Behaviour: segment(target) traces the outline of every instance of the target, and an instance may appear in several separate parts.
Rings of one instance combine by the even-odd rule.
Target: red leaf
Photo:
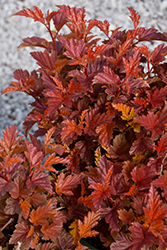
[[[140,64],[141,54],[139,50],[136,50],[133,55],[133,56],[128,58],[128,59],[123,58],[124,67],[125,67],[127,77],[128,76],[135,76],[142,70],[139,67]]]
[[[33,144],[29,143],[27,149],[28,149],[25,153],[26,156],[28,160],[31,165],[31,167],[37,167],[41,165],[42,163],[42,161],[44,156],[42,151],[37,152],[39,151],[38,150]]]
[[[116,200],[114,203],[112,208],[109,207],[105,207],[101,209],[101,217],[104,218],[105,218],[106,223],[108,223],[110,227],[111,228],[115,231],[119,231],[118,220],[118,211],[119,209],[123,209],[123,206],[120,200]]]
[[[18,15],[27,17],[32,18],[35,20],[33,21],[38,21],[44,24],[45,24],[45,21],[44,16],[42,12],[38,7],[34,6],[34,11],[33,11],[30,9],[29,8],[25,9],[22,10],[14,14],[14,15]]]
[[[93,199],[94,207],[97,209],[99,209],[99,207],[103,200],[105,200],[108,196],[108,198],[114,193],[115,195],[115,190],[114,188],[107,185],[104,185],[100,183],[94,183],[89,186],[89,188],[96,190],[94,191],[93,191],[91,195],[93,196],[93,197],[92,201]]]
[[[148,111],[148,114],[146,116],[144,115],[134,118],[137,122],[138,122],[148,130],[151,130],[152,134],[152,137],[156,137],[161,133],[161,129],[159,127],[159,121],[157,113],[154,113],[150,111]]]
[[[52,184],[49,178],[49,175],[47,173],[38,171],[39,170],[35,170],[32,175],[31,180],[29,178],[26,183],[26,184],[29,189],[34,190],[36,186],[41,187],[39,188],[43,188],[51,194],[52,192]]]
[[[12,182],[9,182],[3,178],[0,177],[0,195],[2,196],[6,194],[6,193],[11,191],[14,185]]]
[[[113,70],[107,66],[105,66],[103,67],[103,71],[102,73],[98,73],[94,78],[93,83],[96,84],[94,83],[99,83],[104,85],[105,84],[106,87],[108,88],[108,86],[106,86],[107,85],[112,88],[112,90],[113,94],[117,92],[119,86],[120,80],[119,76],[115,74]]]
[[[20,197],[21,195],[21,197],[25,197],[30,194],[30,191],[25,187],[25,183],[19,174],[14,180],[14,186],[10,192],[12,198],[16,199]]]
[[[67,17],[66,16],[62,11],[58,11],[54,17],[53,18],[53,22],[55,27],[57,31],[61,31],[60,30],[67,21]]]
[[[41,232],[43,233],[46,240],[50,240],[48,239],[55,240],[56,238],[58,233],[59,233],[62,228],[62,223],[60,223],[56,225],[53,223],[49,225],[49,223],[46,223],[42,225]]]
[[[29,48],[29,46],[32,47],[41,47],[46,49],[50,49],[51,45],[51,42],[48,42],[46,39],[33,36],[34,37],[28,37],[23,39],[23,42],[19,45],[18,50],[20,49],[28,46]]]
[[[165,60],[165,56],[163,54],[164,44],[161,44],[157,46],[152,52],[149,58],[150,61],[154,66]]]
[[[99,112],[98,114],[96,109],[93,109],[86,113],[85,120],[85,125],[86,125],[84,129],[84,133],[88,134],[90,136],[96,136],[95,129],[95,127],[103,125],[107,123],[110,123],[111,122],[111,118],[107,115],[104,113],[100,114]]]
[[[21,210],[19,204],[19,199],[14,199],[10,197],[6,200],[5,212],[6,214],[10,214],[12,215],[17,213],[18,214],[22,213],[21,212]]]
[[[108,147],[110,146],[110,142],[113,137],[113,129],[115,126],[115,125],[112,121],[111,123],[107,123],[103,125],[97,127],[96,130],[97,135],[98,133],[99,138],[99,142],[103,144],[104,145],[106,146],[104,147]]]
[[[39,243],[39,244],[35,246],[35,250],[49,250],[54,249],[55,244],[53,243],[49,243],[51,242],[47,243]]]
[[[163,175],[161,175],[158,177],[159,178],[153,181],[152,182],[151,184],[159,188],[161,188],[162,191],[163,189],[165,198],[167,201],[167,170],[164,170],[163,173]]]
[[[30,53],[32,57],[36,60],[37,60],[37,64],[44,69],[47,70],[51,71],[54,70],[54,66],[56,61],[57,61],[57,55],[56,51],[52,51],[52,53],[50,54],[46,51],[48,50],[44,50],[44,52],[32,52]]]
[[[149,41],[151,42],[153,40],[158,40],[167,41],[167,39],[166,35],[153,28],[145,29],[147,28],[141,27],[138,35],[138,41]]]
[[[133,242],[132,240],[133,248],[133,250],[138,250],[142,248],[144,246],[152,246],[152,244],[155,240],[156,239],[154,235],[143,227],[143,225],[141,225],[141,224],[137,222],[133,222],[132,224],[133,225],[129,227],[129,229],[132,233]]]
[[[119,134],[118,136],[117,134],[113,140],[113,145],[110,145],[109,149],[108,150],[108,156],[115,159],[116,158],[124,159],[127,158],[127,157],[129,153],[129,146],[126,139],[125,138],[124,134]]]
[[[40,193],[40,192],[38,193],[34,193],[30,196],[28,197],[27,201],[31,204],[36,208],[45,204],[47,197],[44,193]]]
[[[158,155],[161,156],[165,156],[166,155],[167,143],[167,133],[166,133],[164,134],[163,134],[158,142],[158,145],[155,145],[155,149],[158,151]]]
[[[60,39],[62,43],[67,49],[69,51],[64,52],[64,56],[65,55],[72,58],[82,58],[85,54],[87,50],[86,43],[82,40],[76,41],[72,38],[70,39],[66,39],[62,36],[61,35],[61,39]]]
[[[145,165],[142,165],[139,169],[137,166],[133,169],[131,173],[133,181],[137,184],[137,187],[141,190],[149,188],[153,177],[155,177],[156,174],[154,169]]]
[[[130,17],[133,23],[134,27],[135,30],[139,24],[140,20],[140,16],[134,9],[130,8],[128,8],[131,14],[131,16]]]
[[[27,225],[24,223],[20,223],[15,225],[16,229],[15,229],[13,234],[9,241],[9,244],[17,244],[18,242],[22,242],[26,239],[27,241],[30,239],[26,238],[29,231],[29,229],[28,225]]]
[[[58,178],[55,184],[56,190],[56,192],[60,195],[64,194],[67,195],[73,195],[72,189],[73,189],[80,183],[81,179],[81,175],[76,175],[78,174],[73,175],[69,175],[65,177],[65,175],[66,174],[62,173],[58,176]]]
[[[81,125],[77,125],[74,120],[70,120],[68,119],[64,121],[63,122],[64,127],[63,127],[61,135],[61,139],[63,143],[67,141],[68,139],[73,138],[74,141],[76,137],[77,139],[77,135],[80,135],[81,137],[83,126]]]
[[[128,236],[129,235],[125,234],[120,233],[120,235],[119,233],[116,239],[116,242],[113,242],[110,246],[110,250],[131,250],[132,248],[132,242]]]
[[[69,249],[73,249],[72,248],[74,244],[73,238],[71,234],[66,232],[65,230],[61,230],[61,232],[56,235],[56,240],[55,238],[56,246],[57,246],[59,250]],[[41,250],[40,248],[39,250]]]
[[[160,89],[160,90],[156,88],[155,87],[153,94],[152,92],[148,92],[147,95],[147,101],[151,103],[152,104],[152,108],[160,108],[162,106],[163,102],[166,98],[167,94],[167,86],[164,86],[166,87]]]
[[[144,135],[142,136],[140,132],[138,137],[138,134],[137,136],[137,140],[136,140],[133,142],[129,152],[131,155],[134,154],[136,154],[140,152],[141,153],[143,153],[145,150],[154,151],[155,144],[154,144],[153,140],[149,137],[144,136]]]

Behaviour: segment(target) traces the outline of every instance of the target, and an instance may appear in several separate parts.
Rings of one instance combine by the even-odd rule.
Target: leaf
[[[73,138],[74,141],[76,137],[78,135],[80,135],[81,137],[82,133],[83,126],[79,124],[79,125],[76,124],[74,120],[70,120],[68,119],[62,122],[62,123],[64,126],[62,130],[61,137],[61,139],[63,143],[67,141],[68,139]]]
[[[133,140],[135,141],[133,142],[129,152],[132,156],[132,154],[142,153],[146,150],[152,151],[153,153],[155,146],[155,145],[152,139],[152,138],[144,136],[143,134],[142,136],[140,132],[138,136],[137,134],[137,140]]]
[[[62,43],[67,49],[69,51],[65,51],[64,54],[65,55],[68,57],[75,58],[82,58],[85,53],[86,53],[87,49],[86,44],[83,40],[75,41],[73,38],[69,39],[65,39],[65,37],[61,36],[61,39],[60,39]]]
[[[23,221],[22,223],[16,224],[14,232],[9,241],[9,244],[18,244],[16,243],[21,242],[26,239],[27,240],[26,238],[29,231],[29,229],[28,225],[26,225]]]
[[[56,235],[59,233],[62,228],[62,223],[56,224],[53,223],[49,225],[49,223],[46,223],[42,225],[41,232],[43,233],[46,240],[50,240],[48,239],[54,240],[56,239]]]
[[[120,80],[119,76],[115,74],[113,70],[107,66],[105,66],[103,67],[103,71],[102,73],[98,73],[94,78],[93,81],[94,85],[95,83],[99,83],[104,85],[108,88],[109,87],[105,85],[110,85],[111,89],[111,90],[113,94],[117,92],[119,86]]]
[[[9,182],[3,178],[0,177],[0,195],[2,196],[6,194],[6,193],[11,191],[14,185],[13,183],[9,181]]]
[[[71,230],[70,229],[70,233],[73,237],[75,245],[76,244],[77,244],[78,241],[80,237],[79,235],[78,228],[78,221],[76,218],[71,224],[69,227]]]
[[[98,210],[95,214],[92,210],[92,212],[89,211],[87,215],[87,216],[84,217],[84,221],[82,223],[79,219],[78,221],[78,225],[80,237],[81,238],[93,237],[97,235],[98,234],[100,233],[94,230],[91,229],[96,226],[98,223],[99,218],[100,220],[100,210]]]
[[[63,228],[56,236],[55,243],[56,241],[56,246],[57,246],[59,250],[69,249],[73,249],[72,248],[74,245],[74,243],[72,235],[69,234],[71,233],[67,233]]]
[[[147,101],[151,103],[152,104],[152,108],[159,108],[161,107],[163,103],[162,102],[166,99],[167,93],[167,86],[164,86],[166,87],[160,89],[160,90],[156,88],[155,87],[153,94],[152,92],[148,92],[147,95]]]
[[[89,186],[89,188],[96,190],[94,191],[93,191],[91,195],[93,196],[93,197],[92,201],[93,199],[94,207],[97,209],[99,209],[100,205],[104,199],[105,200],[108,196],[108,198],[112,195],[110,194],[115,194],[115,189],[112,187],[111,186],[99,183],[94,183]]]
[[[152,52],[149,58],[149,60],[154,66],[165,60],[165,56],[163,54],[164,44],[161,44],[157,46]]]
[[[110,122],[112,123],[107,123],[103,125],[97,127],[96,130],[95,130],[99,137],[99,142],[103,144],[104,145],[106,146],[104,147],[108,147],[110,146],[110,142],[113,137],[113,129],[115,126],[114,122]]]
[[[55,157],[55,153],[54,153],[50,155],[49,156],[45,161],[44,164],[40,169],[41,170],[47,171],[45,170],[52,172],[58,173],[58,172],[53,166],[52,168],[53,163],[54,165],[59,164],[63,164],[63,166],[66,162],[66,160],[62,158],[58,157]]]
[[[50,49],[51,45],[51,42],[48,42],[46,39],[37,37],[35,36],[31,37],[28,37],[23,39],[23,42],[19,45],[18,50],[22,49],[20,48],[29,47],[41,47],[46,49]]]
[[[163,173],[163,175],[161,175],[158,177],[159,178],[153,181],[152,182],[151,184],[156,187],[159,188],[161,188],[162,191],[163,189],[165,198],[167,201],[167,170],[164,170]]]
[[[101,209],[101,217],[104,218],[105,218],[106,223],[108,223],[110,227],[111,228],[115,231],[119,231],[118,221],[119,223],[118,219],[119,213],[118,215],[118,210],[123,209],[123,205],[120,200],[117,199],[114,203],[112,208],[110,207],[105,207]]]
[[[69,196],[73,195],[72,189],[73,189],[80,183],[81,179],[81,175],[76,175],[78,174],[73,175],[69,175],[65,177],[65,175],[66,174],[62,173],[58,176],[58,178],[55,184],[56,192],[56,193],[60,195],[64,194],[67,195],[71,195]]]
[[[113,107],[119,111],[123,112],[122,113],[122,114],[121,118],[124,120],[127,120],[128,121],[132,119],[133,119],[133,117],[137,114],[135,114],[133,106],[131,109],[129,106],[128,106],[124,104],[120,103],[121,104],[117,103],[119,104],[113,104]]]
[[[154,187],[151,185],[149,192],[149,198],[148,202],[149,208],[143,208],[145,216],[146,216],[145,223],[149,225],[149,231],[151,231],[155,236],[159,236],[162,240],[163,238],[163,231],[166,230],[166,226],[164,224],[163,219],[165,219],[167,211],[167,205],[164,205],[161,199],[160,200],[160,196]]]
[[[54,25],[57,31],[61,31],[60,30],[64,25],[67,21],[67,17],[66,16],[62,11],[58,11],[56,15],[54,15],[53,20]]]
[[[122,211],[122,209],[118,211],[119,217],[123,222],[123,223],[128,224],[132,223],[131,222],[134,218],[134,214],[132,209],[131,209],[128,211],[124,209]]]
[[[97,127],[111,122],[111,118],[107,115],[104,113],[101,114],[96,112],[98,111],[94,109],[86,113],[85,120],[85,124],[84,133],[88,134],[90,136],[96,136],[95,129],[95,127]]]
[[[113,140],[113,145],[110,145],[109,149],[108,150],[108,156],[115,159],[117,158],[124,159],[128,156],[126,155],[129,154],[129,146],[126,139],[125,138],[124,134],[119,134],[118,136],[117,134]]]
[[[116,242],[111,243],[110,248],[110,250],[131,250],[132,248],[132,242],[127,234],[119,233],[116,239]]]
[[[131,15],[130,17],[133,23],[134,27],[135,30],[139,24],[140,20],[140,16],[134,9],[130,8],[127,9],[130,11]]]
[[[16,199],[20,197],[24,197],[23,198],[30,194],[30,191],[25,187],[25,183],[21,176],[19,174],[14,180],[14,186],[10,192],[12,198]]]
[[[55,63],[57,60],[57,55],[56,51],[52,51],[50,55],[47,50],[44,50],[44,52],[39,51],[38,53],[38,51],[32,52],[30,53],[32,57],[36,60],[37,60],[37,64],[42,68],[46,70],[50,71],[54,70]]]
[[[19,201],[19,202],[22,212],[22,214],[25,220],[26,218],[27,220],[30,211],[31,205],[30,203],[22,199]]]
[[[166,155],[167,143],[167,133],[163,134],[158,142],[158,145],[155,145],[155,149],[158,153],[159,156],[165,156]]]
[[[10,197],[6,200],[5,213],[8,214],[13,215],[17,213],[18,214],[22,213],[21,212],[21,210],[19,204],[19,199],[14,199]]]
[[[138,41],[148,41],[152,42],[150,41],[155,40],[167,41],[167,39],[166,35],[153,28],[149,28],[147,29],[143,27],[141,27],[138,35]]]
[[[132,233],[133,242],[132,240],[133,248],[134,250],[138,250],[142,248],[144,246],[152,246],[152,244],[155,240],[155,236],[150,232],[144,228],[144,226],[137,222],[132,222],[132,226],[129,227],[129,229]]]
[[[136,121],[141,125],[145,127],[146,129],[151,131],[152,133],[152,137],[156,137],[161,133],[161,129],[159,127],[159,121],[157,113],[154,113],[150,111],[149,110],[147,115],[144,115],[137,117],[134,118],[135,120]]]
[[[36,208],[45,204],[47,197],[44,193],[38,192],[39,193],[34,193],[30,196],[28,197],[27,201],[31,204]]]
[[[155,170],[152,168],[145,165],[142,165],[140,168],[136,166],[132,171],[131,174],[133,180],[136,184],[139,189],[141,190],[145,189],[150,188],[150,184],[152,180],[152,178],[156,176]]]
[[[15,149],[16,148],[17,148],[20,142],[23,137],[22,136],[18,136],[17,138],[17,136],[19,132],[17,131],[15,130],[17,130],[17,126],[16,125],[12,125],[10,126],[4,131],[3,132],[3,138],[4,139],[0,138],[0,145],[3,147],[7,154],[12,154],[12,153]]]
[[[32,18],[35,20],[33,21],[38,21],[44,24],[45,24],[45,21],[44,16],[42,12],[38,7],[34,6],[34,11],[28,8],[26,9],[24,9],[14,14],[14,15],[18,15],[27,17]]]
[[[31,143],[29,143],[27,149],[27,151],[25,151],[26,158],[27,158],[32,167],[36,167],[41,165],[42,163],[43,158],[44,156],[42,151],[38,151],[37,147],[36,147]]]
[[[36,186],[37,186],[44,189],[51,194],[52,192],[52,186],[51,182],[49,178],[49,175],[47,173],[38,171],[39,170],[35,170],[32,175],[31,179],[28,179],[26,183],[27,187],[32,190],[34,190]]]
[[[136,50],[132,56],[133,57],[129,57],[128,60],[124,58],[123,59],[124,66],[126,71],[126,75],[129,76],[137,76],[138,74],[141,70],[139,66],[140,66],[141,54],[139,50]]]
[[[46,205],[38,207],[36,210],[34,209],[31,211],[29,219],[31,223],[32,223],[36,226],[40,225],[44,225],[47,221],[48,218],[50,218],[53,208],[51,202],[51,200],[49,200],[49,201]]]
[[[54,245],[56,244],[52,243],[48,242],[50,243],[40,243],[35,246],[35,250],[49,250],[54,249],[55,246]]]

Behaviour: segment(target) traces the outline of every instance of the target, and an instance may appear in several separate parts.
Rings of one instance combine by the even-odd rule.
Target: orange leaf
[[[23,217],[26,219],[27,219],[30,211],[31,205],[29,202],[25,201],[22,199],[19,201],[20,206],[22,210]]]
[[[99,209],[95,214],[92,210],[92,212],[88,212],[88,215],[84,217],[84,222],[82,223],[79,219],[78,223],[80,238],[84,238],[96,236],[99,232],[98,232],[94,230],[91,229],[96,226],[98,223],[99,218],[100,220],[100,215],[101,211]]]
[[[50,216],[52,209],[51,200],[47,203],[47,205],[40,207],[36,208],[38,209],[36,210],[33,209],[30,215],[30,219],[29,219],[31,223],[33,223],[35,225],[42,225],[46,223],[46,221]]]
[[[118,211],[119,217],[125,224],[131,224],[129,223],[133,220],[134,216],[133,210],[131,209],[128,211],[127,212],[124,208],[122,211],[122,209]]]
[[[58,177],[58,178],[55,184],[56,190],[56,192],[60,195],[64,194],[67,195],[73,195],[73,192],[70,190],[76,187],[80,183],[81,179],[81,175],[76,175],[78,174],[72,175],[68,175],[66,178],[64,173],[61,173]]]

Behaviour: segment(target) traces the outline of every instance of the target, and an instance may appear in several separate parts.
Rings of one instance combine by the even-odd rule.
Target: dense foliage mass
[[[129,8],[134,28],[130,30],[111,30],[108,21],[86,20],[84,8],[78,8],[60,5],[58,10],[44,15],[39,8],[21,10],[16,15],[28,17],[42,23],[50,34],[51,41],[37,37],[29,37],[24,39],[18,49],[28,46],[42,48],[42,51],[37,51],[30,53],[40,67],[30,73],[26,70],[17,69],[14,73],[16,81],[3,91],[3,94],[14,91],[22,91],[34,98],[33,108],[24,121],[25,138],[18,136],[17,127],[12,125],[3,132],[3,139],[0,139],[0,239],[2,249],[12,249],[17,247],[24,249],[49,250],[49,249],[64,250],[108,249],[113,250],[165,249],[167,245],[167,106],[167,64],[164,59],[167,54],[167,48],[163,43],[159,45],[152,51],[141,42],[155,40],[167,42],[167,35],[152,28],[147,29],[139,26],[140,17],[136,11]],[[98,28],[105,34],[106,38],[103,42],[93,33],[94,27]],[[30,129],[37,122],[38,128],[34,135],[30,134]],[[61,29],[65,25],[70,31],[66,34],[62,34]],[[38,136],[44,136],[44,143],[39,142]],[[55,25],[51,30],[51,23]]]

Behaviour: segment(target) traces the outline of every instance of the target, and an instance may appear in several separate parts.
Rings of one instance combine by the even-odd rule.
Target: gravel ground
[[[19,16],[11,16],[15,13],[24,8],[28,8],[32,9],[34,5],[38,6],[45,13],[48,9],[52,11],[56,9],[55,5],[65,4],[70,6],[85,7],[87,19],[107,20],[111,24],[110,28],[113,29],[120,26],[124,29],[132,28],[132,23],[129,17],[129,12],[127,7],[133,7],[141,16],[141,21],[140,26],[144,26],[148,28],[155,28],[160,31],[167,32],[167,0],[83,0],[28,0],[0,0],[0,42],[1,46],[0,55],[0,93],[7,87],[8,87],[13,79],[13,71],[17,69],[26,69],[31,72],[33,70],[37,68],[36,61],[28,54],[33,50],[30,48],[24,48],[17,52],[17,48],[22,41],[23,38],[34,36],[42,37],[48,39],[48,34],[42,24],[34,23],[32,19]],[[23,136],[22,121],[31,110],[31,106],[27,105],[33,100],[31,98],[20,92],[5,94],[0,99],[0,137],[2,137],[2,131],[10,125],[15,124],[18,126],[19,134]]]

